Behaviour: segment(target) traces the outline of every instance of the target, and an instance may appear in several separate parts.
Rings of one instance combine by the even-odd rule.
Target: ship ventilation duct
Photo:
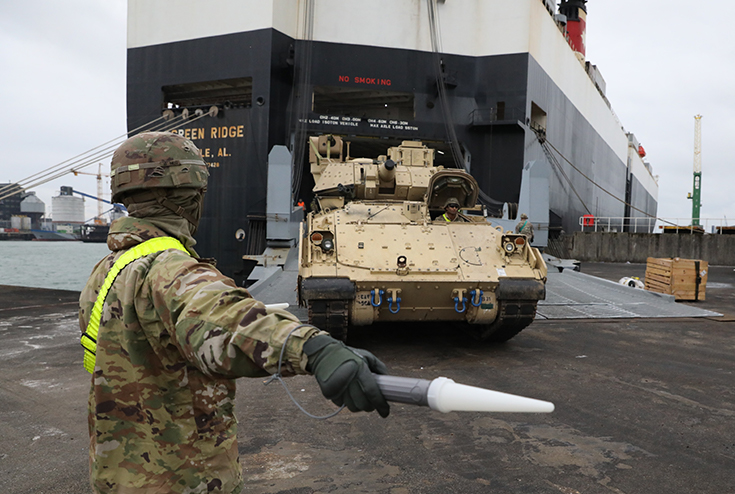
[[[559,6],[559,13],[565,16],[567,21],[567,37],[570,45],[577,55],[580,61],[584,61],[586,53],[586,14],[587,16],[586,6],[587,0],[562,0]]]

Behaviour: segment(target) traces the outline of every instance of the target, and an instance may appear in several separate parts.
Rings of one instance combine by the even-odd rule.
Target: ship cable
[[[465,165],[462,161],[462,153],[457,142],[457,138],[449,106],[444,75],[445,66],[441,54],[441,45],[439,19],[438,17],[436,0],[427,0],[431,43],[436,61],[434,65],[435,71],[435,77],[443,120],[453,158],[456,168],[467,170]]]
[[[23,182],[27,182],[33,179],[38,180],[49,175],[49,174],[59,170],[64,165],[68,165],[69,164],[74,165],[85,159],[93,159],[91,158],[80,158],[105,146],[109,146],[101,150],[97,151],[97,153],[103,153],[110,148],[110,144],[113,146],[117,146],[127,135],[127,133],[108,141],[74,157],[46,169],[38,172],[16,183],[19,185],[24,185]],[[143,125],[134,130],[133,133],[164,118],[163,115],[154,120]],[[4,194],[9,187],[14,184],[9,184],[4,187],[0,187],[0,195]]]
[[[37,173],[15,184],[9,185],[19,185],[19,187],[11,192],[4,192],[7,187],[0,192],[0,200],[1,200],[57,179],[69,173],[73,173],[93,164],[97,163],[110,157],[118,146],[127,138],[126,133],[119,137],[85,152],[70,160],[73,160],[82,156],[86,156],[70,163],[68,160]],[[131,137],[136,130],[149,131],[167,131],[179,126],[177,121],[173,121],[168,123],[159,123],[150,128],[146,129],[145,127],[165,117],[160,117],[138,128],[131,132]],[[193,122],[206,115],[199,114],[196,118],[190,120],[189,123]],[[188,112],[185,111],[181,118],[188,118]],[[93,151],[103,146],[107,146],[102,149],[97,151],[90,155]],[[66,164],[66,168],[61,166]]]
[[[292,171],[291,184],[292,198],[300,197],[301,180],[303,175],[305,147],[303,143],[306,139],[306,121],[310,98],[306,98],[311,78],[313,51],[313,35],[315,11],[314,0],[306,0],[304,4],[304,13],[303,28],[304,38],[303,49],[297,51],[294,55],[294,63],[295,67],[294,78],[298,80],[295,86],[296,90],[293,97],[295,109],[290,116],[295,120],[289,127],[294,129],[294,142],[292,146],[292,160],[291,167]]]
[[[169,121],[169,117],[161,116],[139,127],[129,133],[118,137],[80,154],[75,157],[36,173],[16,183],[0,188],[0,200],[56,179],[68,173],[73,173],[107,158],[111,156],[116,148],[127,138],[141,132],[164,131],[172,130],[180,125],[176,119],[170,122],[155,123],[162,119]],[[191,123],[209,114],[202,114],[200,109],[195,117],[187,122]],[[14,185],[22,186],[7,195],[7,190]],[[181,117],[188,120],[188,111],[185,110]]]
[[[42,174],[46,174],[52,173],[52,170],[57,169],[73,160],[75,160],[97,149],[107,145],[113,142],[119,142],[121,138],[128,134],[123,134],[122,136],[112,139],[89,150],[75,156],[74,157],[55,165],[45,169],[21,180],[15,184],[8,184],[4,186],[0,186],[0,195],[1,195],[14,185],[23,185],[22,182],[26,182]],[[163,118],[164,117],[158,117],[154,122]]]
[[[169,122],[155,123],[162,119],[167,120],[163,116],[155,119],[123,135],[110,140],[78,155],[23,179],[16,183],[10,183],[0,189],[0,201],[57,179],[69,173],[73,173],[107,158],[111,157],[115,149],[126,139],[141,132],[158,131],[168,131],[181,126],[178,118]],[[209,113],[197,111],[195,117],[188,120],[186,124],[192,123],[199,119],[209,115]],[[180,119],[188,119],[188,111],[185,110]]]
[[[43,184],[71,172],[75,172],[112,154],[110,150],[116,148],[126,135],[124,135],[116,138],[63,162],[36,173],[14,184],[9,184],[5,187],[0,189],[0,200],[33,187]],[[8,189],[14,185],[22,187],[7,195]]]
[[[435,55],[436,61],[434,65],[436,82],[442,116],[454,163],[456,168],[462,169],[469,173],[462,151],[460,148],[453,121],[449,105],[444,71],[446,67],[442,58],[442,52],[439,19],[437,7],[437,0],[427,0],[427,5],[429,20],[430,34],[432,49]],[[487,194],[478,187],[478,194],[481,201],[486,205],[491,205],[497,208],[502,207],[503,202],[494,199]]]
[[[558,174],[562,175],[588,214],[592,214],[591,211],[575,188],[572,181],[566,173],[561,165],[549,148],[549,146],[544,133],[540,130],[532,129],[536,134],[540,144],[549,162]]]
[[[578,168],[568,159],[554,146],[543,136],[543,137],[534,129],[533,129],[537,136],[542,147],[548,146],[552,149],[575,170],[586,179],[601,190],[616,200],[642,214],[652,219],[674,226],[679,226],[672,222],[651,214],[636,207],[624,200],[619,198],[597,183]]]

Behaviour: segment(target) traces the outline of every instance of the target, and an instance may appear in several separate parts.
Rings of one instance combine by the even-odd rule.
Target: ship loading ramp
[[[536,320],[547,319],[551,320],[564,319],[616,319],[661,318],[718,317],[722,314],[690,305],[677,303],[673,296],[641,290],[577,271],[580,265],[571,260],[558,260],[549,262],[548,279],[546,285],[546,299],[538,303]],[[289,311],[303,321],[307,321],[307,309],[298,307],[296,292],[298,269],[298,248],[294,247],[289,250],[287,255],[281,255],[278,266],[253,271],[252,275],[260,275],[260,279],[254,280],[248,289],[255,298],[267,304],[281,303],[285,302],[289,303]],[[561,269],[554,269],[555,265]]]
[[[550,270],[548,274],[546,299],[538,303],[536,319],[610,319],[655,318],[708,317],[717,317],[723,314],[688,305],[677,303],[673,296],[647,291],[643,289],[631,287],[570,269],[563,269],[562,272]]]

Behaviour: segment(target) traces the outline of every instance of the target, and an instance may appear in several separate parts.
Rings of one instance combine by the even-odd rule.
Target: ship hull
[[[81,227],[80,234],[80,239],[86,243],[106,243],[109,230],[109,225],[102,225],[86,224]]]
[[[217,258],[222,271],[236,277],[243,255],[262,253],[268,200],[268,155],[274,146],[287,146],[296,157],[292,174],[300,178],[293,197],[310,203],[311,191],[306,135],[336,133],[351,141],[350,156],[376,156],[404,140],[419,139],[440,150],[436,163],[455,167],[448,130],[451,125],[463,155],[461,159],[487,195],[499,203],[518,203],[523,168],[531,162],[549,159],[535,130],[543,123],[544,137],[556,154],[549,185],[549,228],[570,232],[578,229],[580,216],[587,214],[610,217],[656,214],[657,188],[649,177],[633,174],[627,155],[627,141],[599,94],[593,110],[609,115],[591,116],[589,107],[580,111],[579,102],[530,52],[477,56],[441,54],[442,72],[437,73],[438,54],[414,49],[297,39],[272,27],[244,32],[129,48],[128,53],[128,127],[132,129],[159,116],[168,103],[188,100],[192,107],[217,104],[218,114],[175,129],[195,142],[212,168],[208,195],[197,239],[200,254]],[[211,99],[194,97],[199,90],[207,91],[206,81],[235,81],[242,93],[233,104],[210,90]],[[446,92],[447,113],[443,112],[441,92]],[[289,177],[283,177],[283,187],[291,186]],[[244,238],[237,231],[247,232]]]

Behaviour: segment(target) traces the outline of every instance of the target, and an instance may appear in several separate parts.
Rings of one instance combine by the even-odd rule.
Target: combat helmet
[[[184,188],[205,189],[209,175],[206,164],[201,157],[199,150],[191,141],[177,134],[169,132],[144,132],[131,137],[123,142],[114,153],[112,157],[110,176],[111,180],[112,202],[121,202],[126,195],[147,190]]]
[[[460,205],[460,204],[459,200],[455,197],[451,197],[447,199],[444,204],[444,208],[448,207],[451,204],[455,204]]]

